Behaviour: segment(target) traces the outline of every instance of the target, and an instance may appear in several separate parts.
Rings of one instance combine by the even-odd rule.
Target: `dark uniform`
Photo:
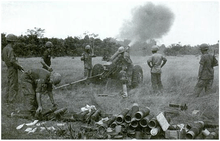
[[[51,65],[51,49],[46,49],[43,54],[42,58],[46,64],[47,65],[50,67]],[[48,70],[48,68],[44,66],[42,67],[47,70]]]
[[[21,77],[21,91],[23,94],[25,98],[24,103],[25,108],[24,112],[25,111],[33,116],[34,116],[36,111],[38,107],[38,105],[36,97],[36,93],[44,94],[45,92],[52,93],[52,86],[50,82],[50,72],[44,69],[32,69],[24,73],[23,74]]]
[[[18,69],[22,69],[21,68],[18,64],[16,57],[11,44],[8,44],[3,50],[3,54],[2,58],[6,65],[8,69],[7,72],[7,77],[8,79],[6,93],[6,101],[8,102],[12,102],[16,96],[18,92]]]
[[[198,81],[195,88],[195,92],[196,96],[199,96],[201,92],[203,89],[204,87],[206,94],[209,94],[211,92],[211,88],[213,83],[214,75],[214,70],[212,64],[213,60],[213,56],[207,53],[206,53],[201,56],[201,59],[199,63],[200,63],[200,68],[198,76]]]

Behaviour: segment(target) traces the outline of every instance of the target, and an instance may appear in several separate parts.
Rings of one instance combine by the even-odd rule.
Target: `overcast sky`
[[[27,29],[34,29],[34,27],[45,29],[44,37],[49,37],[62,38],[64,39],[69,36],[79,36],[84,37],[83,34],[86,30],[90,33],[99,34],[99,38],[103,39],[107,37],[117,37],[123,24],[124,20],[128,20],[131,19],[131,12],[134,8],[145,4],[150,1],[133,0],[113,1],[102,0],[97,1],[93,0],[55,1],[11,1],[1,0],[1,33],[13,33],[17,35],[26,34]],[[168,45],[175,43],[181,42],[182,45],[188,44],[193,45],[204,43],[215,44],[219,39],[219,1],[161,1],[151,2],[156,5],[161,4],[169,8],[173,13],[175,18],[169,32],[159,39],[157,39],[158,43]]]

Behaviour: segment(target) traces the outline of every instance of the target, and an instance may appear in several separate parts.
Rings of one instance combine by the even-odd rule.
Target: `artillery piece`
[[[100,64],[95,64],[92,70],[92,76],[84,79],[75,81],[61,86],[55,87],[55,89],[59,89],[67,86],[79,83],[83,83],[85,82],[89,83],[91,82],[95,84],[104,84],[107,82],[108,78],[119,80],[122,80],[125,85],[127,78],[130,77],[131,82],[131,86],[129,87],[133,88],[137,87],[143,80],[143,71],[141,67],[142,66],[131,64],[132,68],[132,72],[130,76],[122,76],[124,75],[120,72],[123,70],[123,54],[125,51],[121,53],[120,53],[117,51],[104,65]],[[123,77],[125,78],[123,81],[122,78]]]
[[[123,69],[123,53],[116,52],[104,65],[99,64],[95,64],[92,70],[92,77],[94,78],[92,82],[97,84],[104,83],[106,82],[108,78],[114,79],[117,80],[123,80],[120,78],[124,77],[122,75],[124,74],[120,73]],[[131,82],[131,87],[133,88],[137,87],[141,82],[142,84],[143,78],[143,71],[141,67],[142,66],[136,65],[131,64],[132,68],[132,72],[130,76],[126,75],[126,77],[132,77],[130,78]],[[95,77],[96,76],[98,77]]]

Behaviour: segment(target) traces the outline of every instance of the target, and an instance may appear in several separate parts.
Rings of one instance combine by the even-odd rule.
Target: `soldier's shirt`
[[[49,66],[51,65],[51,52],[48,48],[47,50],[45,50],[42,57],[45,63]]]
[[[131,61],[130,54],[128,52],[124,52],[124,58],[126,62],[126,63],[131,64],[132,64],[132,59]]]
[[[2,55],[3,58],[2,58],[5,63],[7,66],[8,67],[12,67],[13,66],[13,62],[17,62],[16,56],[11,45],[9,44],[5,47],[4,48],[2,53],[3,57]]]
[[[203,65],[203,69],[201,75],[201,79],[213,79],[214,77],[214,70],[212,66],[213,56],[209,54],[205,54],[201,55],[201,58],[199,63],[201,64],[199,65]]]
[[[50,82],[49,84],[50,78],[50,72],[44,69],[32,69],[28,71],[28,73],[30,77],[31,78],[33,83],[35,87],[35,92],[38,93],[42,93],[46,91],[52,91],[52,86]]]
[[[161,69],[161,65],[162,61],[166,61],[167,59],[162,55],[158,53],[154,53],[153,55],[152,53],[152,57],[151,55],[147,61],[148,63],[151,62],[153,66],[151,70],[151,73],[161,73],[162,72]]]
[[[88,69],[92,69],[92,57],[89,53],[85,52],[86,53],[83,53],[84,64],[84,68]]]

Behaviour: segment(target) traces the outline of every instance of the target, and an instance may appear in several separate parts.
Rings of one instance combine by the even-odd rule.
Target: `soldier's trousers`
[[[18,70],[12,67],[9,67],[7,71],[7,80],[8,78],[7,83],[6,94],[6,98],[5,96],[7,102],[11,102],[16,98],[18,91]]]
[[[212,93],[211,92],[212,85],[213,83],[213,79],[203,79],[205,80],[199,79],[195,87],[195,92],[194,92],[196,96],[199,96],[203,89],[204,89],[206,94]]]
[[[22,74],[21,79],[21,91],[24,96],[24,110],[23,108],[22,112],[30,114],[33,116],[34,116],[36,111],[38,107],[37,101],[36,98],[35,86],[34,86],[32,81],[27,73],[23,73],[25,74]]]
[[[151,73],[151,78],[152,88],[154,92],[157,92],[159,90],[160,92],[163,88],[163,87],[161,79],[161,73]]]
[[[86,69],[85,67],[84,72],[84,77],[91,77],[92,71],[91,69]]]

